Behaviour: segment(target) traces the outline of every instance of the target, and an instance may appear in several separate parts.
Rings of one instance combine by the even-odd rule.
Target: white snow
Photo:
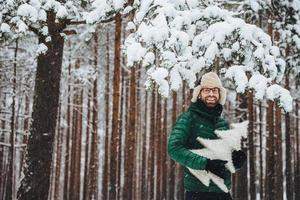
[[[267,93],[267,99],[274,100],[272,101],[277,100],[279,101],[279,105],[287,112],[293,111],[292,110],[293,103],[292,105],[292,103],[293,101],[289,91],[283,88],[277,84],[274,84],[267,88],[266,95]]]

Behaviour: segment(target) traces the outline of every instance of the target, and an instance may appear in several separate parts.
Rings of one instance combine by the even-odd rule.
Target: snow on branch
[[[193,88],[198,75],[206,71],[214,70],[216,63],[227,70],[226,77],[232,80],[236,85],[236,92],[244,92],[248,89],[253,89],[256,93],[255,97],[259,99],[266,97],[266,90],[272,83],[281,81],[285,70],[285,62],[282,58],[278,47],[272,45],[271,37],[261,29],[255,25],[249,24],[240,18],[234,17],[234,13],[213,5],[206,6],[201,5],[199,1],[163,0],[161,1],[150,0],[146,1],[141,1],[133,20],[128,23],[127,30],[133,31],[126,39],[124,43],[124,53],[127,58],[127,66],[132,67],[136,63],[140,63],[144,67],[151,71],[148,75],[146,86],[156,83],[161,94],[166,97],[171,93],[166,90],[172,90],[177,91],[181,87],[183,80],[187,82],[190,88]],[[164,80],[163,82],[159,73],[153,73],[157,70],[161,71],[164,67]],[[264,89],[259,88],[258,77],[263,77],[261,83]]]

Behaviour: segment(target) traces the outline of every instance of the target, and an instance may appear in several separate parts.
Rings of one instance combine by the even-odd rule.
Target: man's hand
[[[218,160],[212,160],[208,159],[207,161],[206,170],[207,170],[220,177],[224,179],[225,177],[225,164],[228,162],[226,161],[216,159]]]
[[[236,150],[232,152],[232,160],[233,164],[236,169],[240,169],[243,165],[245,162],[247,158],[246,154],[242,151],[241,150],[237,151]]]

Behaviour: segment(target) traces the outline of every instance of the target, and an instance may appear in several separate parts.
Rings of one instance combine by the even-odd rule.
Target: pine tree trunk
[[[16,44],[15,48],[14,57],[13,74],[12,85],[13,94],[11,107],[12,111],[10,123],[10,131],[11,129],[10,138],[10,145],[11,145],[9,149],[9,165],[7,181],[6,193],[5,198],[8,199],[16,199],[15,194],[16,190],[15,185],[16,187],[15,180],[15,154],[16,156],[15,149],[15,136],[16,138],[15,131],[15,116],[16,108],[15,110],[16,104],[16,74],[17,62],[18,44],[18,40],[16,40]]]
[[[98,99],[97,92],[97,79],[95,79],[93,85],[93,97],[92,118],[91,143],[91,147],[90,158],[91,156],[89,167],[89,178],[90,176],[89,183],[89,199],[97,199],[98,197],[98,165],[99,167],[98,158],[98,131],[98,104],[97,97]],[[95,67],[99,64],[95,63]]]
[[[85,151],[85,155],[84,174],[84,179],[83,196],[83,200],[88,200],[90,192],[89,189],[90,171],[89,171],[90,155],[90,141],[91,143],[90,136],[90,128],[91,124],[90,120],[91,116],[91,104],[92,92],[89,88],[88,96],[87,107],[87,121],[86,136]]]
[[[102,197],[103,199],[107,199],[108,197],[108,183],[109,171],[108,166],[110,165],[109,162],[109,140],[110,136],[109,131],[110,112],[109,105],[110,107],[109,100],[109,84],[106,84],[105,87],[105,150],[103,170],[102,189]],[[110,63],[109,42],[109,31],[107,31],[106,36],[106,69],[105,82],[107,83],[109,82],[110,70],[110,66],[109,61]]]
[[[276,144],[275,146],[276,152],[275,154],[276,160],[275,164],[276,172],[275,187],[276,185],[275,192],[275,199],[278,200],[283,200],[283,167],[282,148],[282,144],[281,125],[281,109],[277,104],[275,107],[275,127],[274,131],[276,139],[274,144]]]
[[[293,200],[293,194],[292,177],[292,171],[291,158],[292,160],[291,151],[291,140],[290,136],[292,132],[291,131],[290,123],[291,123],[290,117],[290,113],[286,113],[285,116],[285,134],[286,150],[285,154],[286,164],[286,169],[285,173],[286,181],[286,194],[287,200]],[[290,89],[289,86],[289,75],[287,73],[285,80],[286,80],[286,84],[285,87],[288,91]]]
[[[110,143],[114,144],[110,146],[110,169],[109,192],[109,199],[113,199],[112,200],[117,198],[117,181],[119,153],[118,151],[120,143],[119,132],[119,122],[120,104],[119,106],[120,100],[120,76],[121,68],[120,67],[121,61],[121,17],[118,13],[115,19],[115,59],[114,75],[113,86],[113,97],[112,120],[112,124],[113,124]]]
[[[5,151],[4,145],[3,147],[1,144],[0,148],[1,152],[0,150],[0,197],[1,199],[5,199],[6,188],[5,184],[6,180],[5,171],[6,171],[5,167],[6,163],[5,160],[6,160],[4,151]],[[1,129],[4,130],[5,130],[6,124],[6,118],[4,115],[1,120]],[[2,132],[0,139],[0,142],[5,142],[5,134]],[[4,95],[3,102],[3,106],[5,109],[6,105],[6,95]]]
[[[83,89],[79,88],[81,86],[78,86],[79,82],[77,81],[76,80],[75,87],[76,87],[74,99],[74,104],[73,125],[74,123],[73,129],[72,148],[71,167],[70,194],[70,199],[75,200],[79,200],[80,198],[80,186],[81,178],[80,180],[81,159],[82,129],[82,109]],[[79,60],[77,60],[75,66],[77,70],[79,67]]]
[[[161,180],[162,176],[161,171],[161,148],[162,150],[161,143],[161,136],[162,132],[161,131],[161,121],[162,115],[161,97],[158,93],[156,105],[156,123],[154,135],[155,135],[155,160],[156,171],[155,182],[156,187],[155,189],[156,191],[156,195],[155,199],[161,199],[161,187],[162,189]]]
[[[69,200],[70,178],[70,164],[71,160],[70,158],[71,152],[70,154],[71,144],[71,139],[70,141],[72,127],[71,126],[71,85],[71,61],[69,58],[68,75],[69,79],[68,86],[67,108],[67,119],[66,138],[65,162],[64,177],[64,200]]]
[[[144,117],[143,126],[142,149],[142,170],[142,180],[141,182],[142,186],[142,190],[141,197],[143,199],[147,199],[147,194],[148,196],[147,189],[147,185],[148,181],[147,176],[147,153],[148,155],[147,148],[147,142],[148,138],[147,138],[148,120],[147,114],[148,112],[148,93],[146,90],[145,94],[145,98]]]
[[[63,133],[62,135],[63,129],[61,129],[61,104],[59,105],[58,116],[57,134],[56,137],[56,162],[55,169],[54,186],[54,199],[60,199],[60,178],[61,166],[62,148],[62,139]]]
[[[259,102],[259,135],[259,141],[260,139],[259,146],[260,144],[259,154],[260,160],[259,158],[260,179],[259,184],[260,182],[260,199],[264,199],[264,193],[265,195],[264,189],[264,185],[265,185],[264,181],[263,164],[263,113],[262,102]]]
[[[170,200],[174,199],[175,187],[175,174],[176,164],[173,160],[169,158],[169,162],[168,185],[168,198],[166,198]],[[177,116],[177,93],[175,92],[173,92],[172,97],[172,128],[174,124],[175,124]]]
[[[150,117],[150,135],[149,140],[148,165],[148,174],[147,178],[148,182],[148,199],[154,199],[154,160],[155,162],[154,153],[155,149],[154,148],[154,144],[155,118],[156,108],[155,110],[156,98],[156,94],[153,90],[152,92]]]
[[[21,185],[18,192],[18,199],[47,199],[49,190],[53,145],[55,132],[57,112],[58,107],[59,91],[61,71],[64,40],[59,31],[64,28],[65,24],[55,24],[55,14],[50,11],[47,15],[48,30],[51,37],[51,41],[45,42],[45,36],[39,36],[39,43],[45,43],[48,48],[47,52],[38,56],[37,63],[37,67],[32,118],[32,122],[27,151],[26,166],[23,170],[24,172],[24,177],[21,182]]]
[[[244,167],[243,167],[238,171],[234,174],[233,178],[234,182],[233,184],[235,188],[235,190],[233,194],[235,200],[246,200],[248,199],[248,195],[244,195],[249,193],[248,192],[247,187],[248,189],[247,168],[248,163],[245,163]],[[236,117],[238,117],[238,121],[241,122],[247,119],[246,112],[242,111],[247,109],[247,102],[245,96],[238,95],[237,97],[237,101],[240,103],[239,106],[236,111]],[[247,150],[245,149],[245,145],[244,144],[242,145],[242,149],[245,153]],[[244,139],[242,142],[243,143],[245,143]]]
[[[256,198],[256,192],[255,177],[256,179],[255,169],[256,153],[254,143],[255,139],[254,130],[254,116],[253,99],[253,95],[252,91],[248,91],[248,113],[249,111],[248,118],[249,122],[248,127],[248,131],[249,151],[249,157],[250,181],[250,200],[255,200]]]
[[[161,157],[162,179],[161,177],[162,185],[162,192],[161,199],[166,199],[167,197],[167,154],[166,156],[167,150],[167,131],[168,119],[167,106],[168,104],[167,99],[164,99],[163,116],[163,121],[161,139],[161,144],[162,148]]]
[[[268,102],[267,115],[267,132],[268,134],[267,139],[267,143],[266,162],[266,188],[266,199],[274,199],[275,197],[274,189],[275,185],[274,179],[275,179],[274,175],[275,177],[274,156],[274,125],[274,102],[269,100]]]
[[[125,142],[125,169],[124,173],[125,183],[125,187],[123,197],[126,199],[133,199],[133,196],[135,189],[133,182],[134,174],[133,168],[134,170],[135,152],[135,138],[136,116],[136,69],[132,67],[130,75],[130,85],[129,108],[128,131],[126,131]]]

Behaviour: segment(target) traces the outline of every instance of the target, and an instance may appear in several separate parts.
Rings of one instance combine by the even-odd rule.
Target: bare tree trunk
[[[254,143],[255,139],[254,130],[254,116],[253,99],[253,95],[252,91],[248,91],[248,113],[249,111],[248,117],[249,123],[248,127],[248,131],[249,151],[249,158],[250,180],[250,198],[251,200],[255,200],[256,198],[256,192],[255,177],[256,179],[255,169],[256,153]]]
[[[154,160],[155,162],[154,153],[155,149],[154,148],[154,140],[155,122],[155,113],[156,94],[153,90],[152,93],[150,117],[150,135],[149,140],[148,165],[148,174],[147,178],[148,182],[148,199],[154,199]]]
[[[184,174],[183,167],[177,163],[176,166],[176,177],[175,181],[176,189],[176,198],[179,199],[184,199]],[[187,108],[186,105],[187,105],[186,98],[186,82],[183,82],[182,91],[182,97],[181,112],[185,112]]]
[[[61,166],[62,148],[62,139],[63,133],[62,135],[63,130],[61,127],[61,104],[60,102],[58,113],[58,123],[57,127],[56,144],[56,164],[55,169],[54,186],[54,199],[60,199],[60,178]]]
[[[290,117],[290,113],[286,113],[285,116],[285,134],[286,150],[285,154],[286,162],[286,169],[285,173],[286,181],[286,190],[287,200],[293,200],[293,194],[292,177],[292,171],[291,158],[292,160],[291,151],[291,140],[290,136],[292,132],[291,131],[290,123],[291,123]],[[285,80],[286,80],[286,84],[285,86],[288,91],[290,89],[289,82],[289,76],[287,73]]]
[[[110,169],[109,192],[109,199],[116,199],[117,195],[118,186],[117,185],[118,164],[119,156],[120,156],[118,151],[120,143],[119,133],[119,122],[120,104],[119,106],[120,100],[120,76],[121,68],[120,67],[121,61],[121,17],[118,13],[115,19],[115,66],[114,70],[113,91],[113,95],[112,124],[113,124],[110,143],[114,144],[110,147]]]
[[[276,174],[275,185],[276,186],[275,191],[275,199],[278,200],[283,200],[283,167],[282,148],[282,143],[281,124],[281,109],[277,104],[275,107],[275,127],[274,131],[276,139],[274,144],[276,144],[275,148],[276,150],[275,156],[276,158],[275,166],[276,170],[275,169]]]
[[[110,119],[109,117],[110,112],[109,105],[110,107],[109,100],[109,84],[106,84],[105,87],[105,134],[105,155],[103,169],[102,189],[102,197],[103,199],[107,199],[108,197],[108,183],[109,171],[108,166],[110,165],[109,160],[109,123]],[[106,36],[106,69],[105,82],[108,83],[109,83],[110,70],[110,66],[109,61],[110,63],[109,50],[109,31],[107,31]]]
[[[97,79],[95,79],[93,85],[93,94],[92,121],[91,150],[91,157],[89,167],[89,178],[90,176],[89,183],[89,199],[97,199],[98,197],[98,165],[99,167],[98,158],[98,111],[97,90]],[[98,64],[97,61],[94,62],[95,66],[99,65]],[[95,56],[97,55],[96,53]]]
[[[18,40],[16,40],[16,43],[14,55],[13,75],[12,84],[13,94],[11,107],[12,111],[10,123],[11,134],[10,135],[10,143],[11,145],[9,149],[9,167],[7,181],[6,193],[5,197],[7,200],[10,199],[15,199],[16,188],[14,187],[16,186],[15,181],[15,132],[15,116],[16,108],[15,110],[16,104],[15,106],[16,98],[16,72],[17,62],[18,44]]]
[[[129,115],[128,131],[126,132],[125,141],[125,172],[124,176],[125,180],[125,187],[123,197],[126,199],[133,199],[133,196],[135,189],[133,182],[134,174],[133,168],[134,170],[135,152],[135,138],[136,116],[136,69],[132,67],[130,75],[130,85],[129,108],[130,112],[128,113]]]
[[[259,138],[260,142],[259,143],[260,147],[259,152],[260,159],[259,160],[260,166],[259,164],[260,174],[260,199],[264,199],[264,185],[265,185],[264,181],[263,164],[263,113],[262,104],[263,103],[259,102],[259,134]]]
[[[70,155],[71,139],[70,141],[71,131],[71,89],[71,66],[71,58],[69,58],[68,75],[69,79],[68,86],[67,108],[67,120],[66,139],[66,151],[65,160],[64,179],[64,200],[69,200],[70,178],[69,174],[70,172],[70,161],[71,163]]]
[[[241,168],[238,172],[234,174],[233,179],[234,180],[233,185],[235,188],[233,195],[234,195],[234,199],[239,200],[247,200],[249,196],[244,194],[248,194],[248,185],[247,172],[248,174],[247,167],[248,162],[244,167]],[[245,96],[238,95],[237,97],[237,101],[240,103],[238,109],[237,107],[236,113],[235,113],[238,118],[237,120],[240,122],[246,120],[247,118],[245,110],[247,109],[247,102]],[[243,140],[242,150],[246,152],[245,145],[245,141]]]
[[[162,176],[161,181],[162,186],[161,199],[166,199],[167,197],[167,154],[167,132],[168,119],[167,116],[168,116],[167,109],[167,99],[164,99],[163,116],[163,121],[161,137],[161,147],[162,145],[161,160]]]
[[[146,155],[148,154],[147,149],[147,137],[148,119],[147,115],[148,111],[148,93],[146,90],[145,97],[145,102],[144,119],[143,130],[145,130],[141,133],[143,133],[142,142],[142,175],[141,173],[142,179],[141,183],[142,185],[142,189],[141,198],[143,199],[147,199],[147,194],[148,196],[147,189],[147,185],[148,181],[147,176],[147,157]]]
[[[47,14],[48,32],[51,37],[51,41],[46,42],[46,38],[43,36],[39,36],[39,42],[45,44],[48,48],[47,52],[38,56],[34,100],[33,105],[32,122],[27,151],[26,166],[23,170],[24,172],[24,177],[21,182],[21,185],[18,192],[18,199],[47,199],[49,191],[53,144],[55,132],[57,112],[58,107],[59,91],[61,71],[64,39],[60,34],[60,31],[65,27],[65,23],[55,23],[55,16],[54,12],[50,11]]]
[[[155,180],[156,184],[155,192],[156,190],[156,195],[155,199],[161,199],[161,186],[162,188],[161,181],[162,176],[161,171],[161,148],[162,150],[161,143],[161,133],[162,135],[161,128],[161,120],[162,116],[161,107],[162,109],[161,102],[161,96],[159,95],[157,96],[156,109],[156,124],[154,133],[155,137],[155,145],[154,143],[155,151],[155,159],[156,173]]]
[[[4,146],[1,145],[0,148],[1,149],[0,154],[0,197],[1,199],[5,199],[6,187],[6,176],[7,178],[5,166],[6,164],[5,159],[6,161],[4,150],[5,149]],[[5,130],[6,124],[6,118],[4,115],[2,120],[1,118],[1,129],[3,130]],[[5,136],[4,131],[3,131],[1,135],[0,140],[1,142],[5,142]],[[6,94],[4,94],[3,107],[6,107]]]
[[[91,116],[91,105],[92,93],[90,89],[88,93],[87,112],[87,122],[86,135],[85,154],[84,174],[84,181],[83,194],[83,198],[84,200],[88,200],[89,198],[89,192],[90,194],[89,187],[90,174],[89,170],[90,156],[90,141],[91,143],[90,136],[90,128],[91,124],[90,120]]]
[[[79,200],[80,198],[80,181],[81,183],[80,174],[81,159],[82,129],[82,109],[83,89],[78,86],[79,82],[77,80],[75,84],[76,86],[77,84],[75,92],[76,91],[74,99],[74,111],[73,122],[76,126],[73,126],[72,150],[71,170],[70,191],[70,199],[75,200]],[[79,65],[79,60],[77,60],[76,65],[76,69],[78,69],[80,64]]]
[[[171,200],[174,199],[175,185],[175,172],[176,164],[173,160],[169,158],[169,162],[168,185],[168,198],[166,198]],[[175,92],[173,92],[172,97],[172,128],[174,124],[175,124],[177,116],[177,93]]]
[[[274,156],[274,108],[274,102],[269,100],[268,102],[267,115],[267,131],[268,135],[267,142],[266,164],[266,199],[274,199],[275,197],[274,189],[275,185],[274,179],[275,179],[274,175],[275,177]]]

